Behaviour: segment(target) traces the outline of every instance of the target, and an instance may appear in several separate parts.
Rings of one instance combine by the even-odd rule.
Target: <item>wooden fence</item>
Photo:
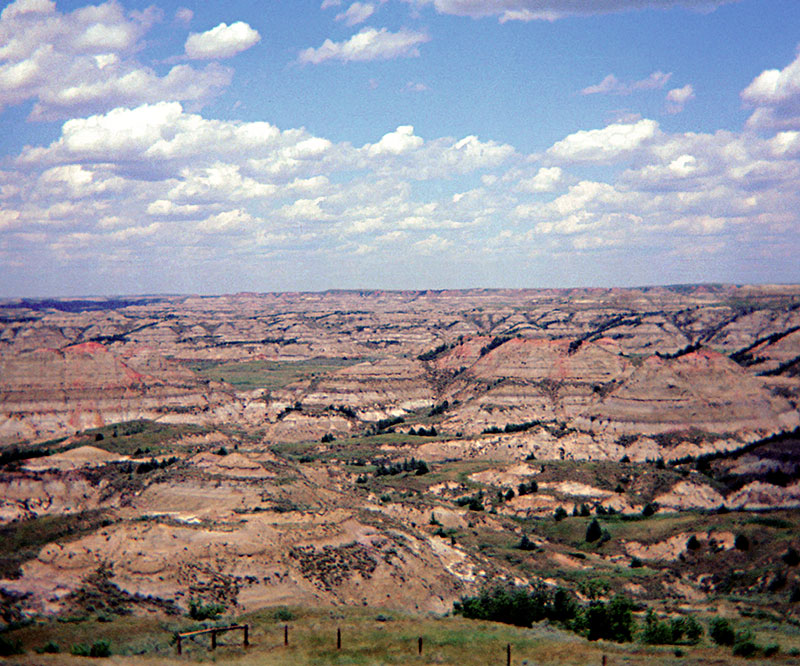
[[[177,634],[177,653],[182,655],[182,639],[205,634],[211,634],[211,642],[210,649],[213,650],[217,648],[217,634],[234,630],[243,630],[243,647],[249,647],[249,625],[245,624],[243,625],[233,625],[222,627],[218,627]],[[511,666],[512,662],[512,649],[511,644],[507,644],[505,649],[507,666]],[[336,646],[337,650],[342,650],[342,633],[341,628],[337,627],[336,640]],[[284,625],[284,639],[283,643],[286,648],[289,644],[289,625]],[[423,637],[419,635],[417,644],[419,656],[423,654]],[[607,658],[605,654],[602,657],[602,666],[607,666]]]
[[[217,634],[234,630],[243,630],[243,647],[249,647],[249,625],[245,624],[243,625],[232,625],[224,627],[217,627],[189,632],[186,632],[177,634],[177,653],[182,655],[182,643],[183,639],[200,635],[207,634],[211,634],[211,644],[210,649],[214,650],[217,646]]]

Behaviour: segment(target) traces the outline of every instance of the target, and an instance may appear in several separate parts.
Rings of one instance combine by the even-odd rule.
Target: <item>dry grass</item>
[[[117,654],[101,663],[135,666],[151,664],[175,665],[196,662],[213,662],[239,666],[363,665],[448,664],[455,666],[482,666],[506,663],[506,645],[511,645],[513,664],[549,664],[563,666],[600,665],[605,654],[608,666],[665,666],[669,664],[753,664],[753,660],[736,660],[730,654],[730,650],[706,646],[682,648],[687,653],[678,658],[672,648],[645,647],[639,644],[621,645],[589,641],[547,625],[526,629],[456,617],[437,618],[359,608],[294,610],[295,618],[287,623],[276,620],[270,609],[236,618],[251,625],[251,646],[246,649],[241,646],[241,631],[220,635],[218,650],[210,652],[210,636],[184,641],[184,654],[179,657],[172,642],[173,632],[194,627],[187,619],[159,618],[154,616],[121,618],[108,623],[98,623],[94,620],[71,624],[52,622],[28,627],[14,632],[30,651],[53,639],[62,647],[62,654],[42,655],[31,653],[10,659],[7,663],[22,666],[95,663],[68,654],[71,645],[107,638]],[[290,625],[290,646],[283,646],[283,624]],[[342,630],[342,649],[336,650],[337,628]],[[423,636],[423,654],[418,655],[418,639]],[[794,663],[785,656],[779,662]]]

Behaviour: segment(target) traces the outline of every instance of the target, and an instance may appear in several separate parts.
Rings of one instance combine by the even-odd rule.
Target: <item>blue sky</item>
[[[81,2],[19,0],[0,6],[0,296],[22,296],[387,288],[618,286],[696,282],[800,282],[800,57],[800,11],[795,0],[337,0],[249,2]]]

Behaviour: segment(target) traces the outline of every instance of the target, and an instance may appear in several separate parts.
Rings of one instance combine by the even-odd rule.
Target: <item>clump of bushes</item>
[[[208,619],[213,619],[223,613],[225,609],[224,605],[216,603],[208,603],[206,604],[199,600],[191,599],[189,606],[189,615],[192,619],[200,621]]]
[[[723,646],[732,646],[733,656],[752,657],[761,654],[765,656],[772,656],[780,650],[778,645],[761,646],[756,642],[753,633],[747,629],[735,631],[728,619],[722,618],[713,618],[709,626],[709,635],[716,644]]]
[[[463,507],[466,506],[469,510],[476,511],[484,511],[483,498],[483,491],[479,491],[475,496],[467,496],[456,499],[456,504]]]
[[[530,589],[519,587],[497,587],[485,590],[476,596],[464,597],[454,604],[454,613],[469,618],[501,622],[518,626],[529,627],[535,622],[546,620],[556,623],[570,630],[585,636],[591,640],[604,639],[623,642],[632,640],[635,625],[633,615],[633,604],[626,596],[618,595],[607,602],[596,600],[583,607],[571,592],[562,588],[550,589],[540,586]]]
[[[427,474],[430,470],[427,464],[424,460],[418,460],[412,457],[410,460],[404,459],[403,463],[396,463],[388,466],[384,464],[378,465],[375,471],[375,476],[382,476],[397,475],[406,472],[413,472],[418,476]]]
[[[654,644],[677,644],[684,643],[696,644],[704,634],[703,626],[694,618],[690,616],[675,618],[669,621],[660,621],[651,608],[646,615],[644,628],[642,632],[642,638],[645,643]]]
[[[110,657],[112,653],[110,643],[107,639],[101,639],[96,641],[90,646],[87,644],[77,644],[72,646],[71,650],[71,654],[75,656],[79,656],[97,658],[101,658]]]
[[[527,482],[521,482],[518,486],[518,494],[521,496],[528,494],[532,494],[538,492],[538,483],[534,480]]]

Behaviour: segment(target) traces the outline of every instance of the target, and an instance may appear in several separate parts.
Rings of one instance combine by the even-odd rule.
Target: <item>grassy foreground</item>
[[[672,647],[654,647],[633,643],[621,645],[600,641],[592,642],[542,623],[527,629],[454,617],[439,618],[423,617],[390,611],[380,613],[371,608],[265,610],[232,618],[225,618],[214,624],[225,625],[235,621],[250,624],[250,648],[243,648],[241,630],[220,635],[216,652],[209,651],[210,637],[206,635],[192,640],[184,638],[184,654],[177,656],[173,633],[208,626],[183,618],[148,616],[117,618],[110,622],[99,622],[94,618],[71,622],[42,621],[9,633],[6,637],[19,639],[28,653],[8,658],[7,663],[20,666],[103,663],[124,665],[171,664],[210,662],[240,666],[439,664],[469,666],[506,665],[506,646],[511,644],[512,664],[601,665],[605,654],[607,665],[658,666],[685,664],[751,664],[763,662],[732,657],[730,651],[705,644],[682,648],[678,655]],[[113,656],[106,659],[92,659],[70,655],[70,646],[81,643],[88,644],[106,638],[111,644]],[[784,654],[771,659],[769,663],[800,664],[800,659]],[[55,654],[39,654],[35,652],[49,642],[57,644],[62,652]],[[289,647],[283,645],[284,625],[289,625]],[[336,649],[337,628],[341,630],[342,649]],[[423,637],[423,654],[418,655],[418,639]]]

